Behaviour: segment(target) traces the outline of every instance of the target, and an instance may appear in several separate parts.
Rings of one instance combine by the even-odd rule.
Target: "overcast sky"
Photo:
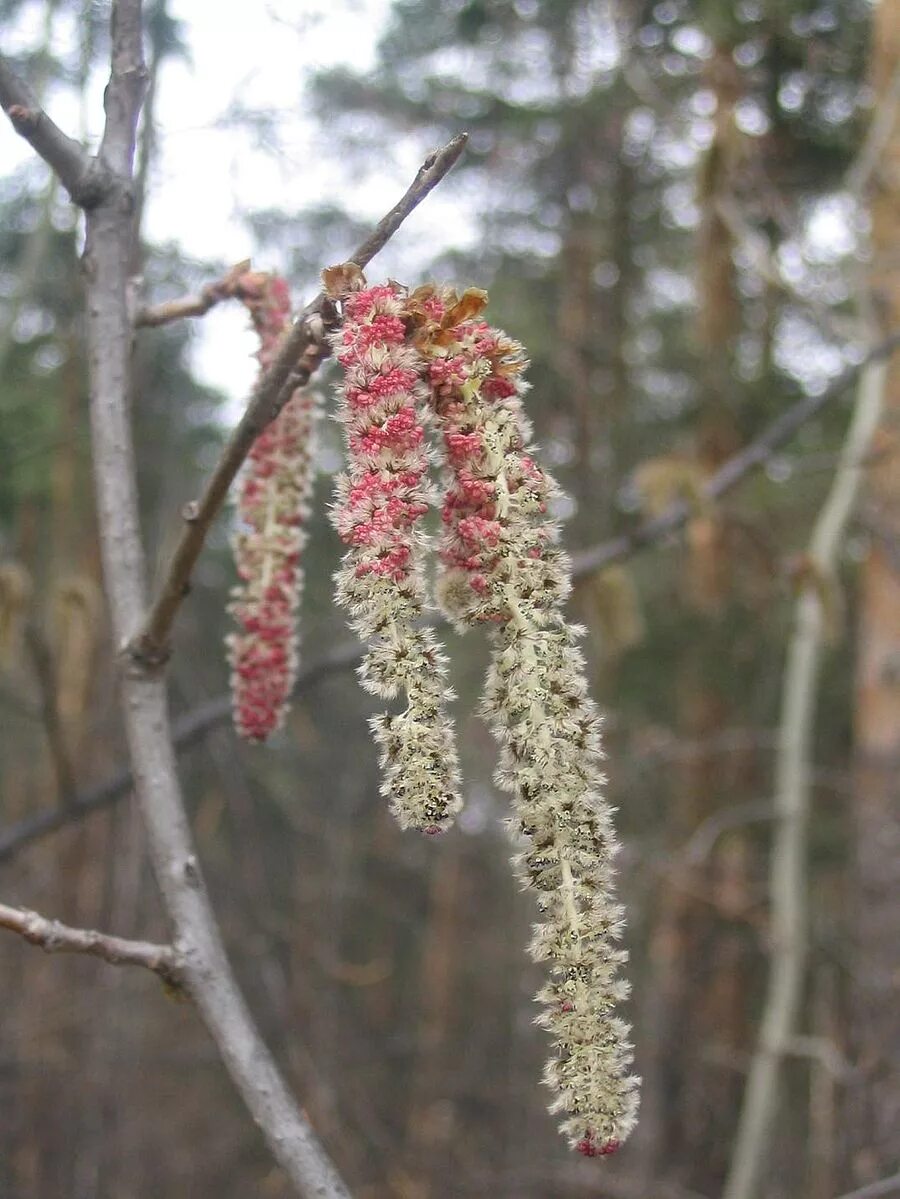
[[[168,62],[161,76],[157,109],[159,153],[149,192],[145,230],[150,241],[176,241],[190,258],[236,260],[252,256],[256,266],[277,271],[281,264],[259,255],[240,213],[257,208],[275,208],[287,213],[331,198],[349,202],[354,214],[376,219],[397,199],[429,148],[417,137],[397,144],[383,160],[383,171],[368,177],[364,189],[326,144],[328,132],[304,112],[303,84],[313,69],[345,62],[362,69],[373,63],[375,44],[391,0],[255,0],[225,5],[217,0],[169,0],[169,13],[182,22],[190,60]],[[226,392],[232,412],[244,401],[255,374],[254,341],[242,309],[224,306],[205,317],[194,357],[200,375]],[[467,221],[435,195],[409,222],[403,233],[412,271],[420,258],[415,247],[466,238]],[[51,114],[67,131],[96,139],[101,127],[103,74],[98,74],[81,109],[74,97],[55,92],[46,99]],[[278,148],[258,146],[248,131],[216,126],[235,102],[279,112]],[[2,30],[3,49],[14,51],[43,38],[42,5],[35,5],[20,26]],[[0,128],[0,168],[5,172],[32,152],[4,122]],[[78,32],[70,21],[57,18],[52,39],[55,50],[70,49]]]

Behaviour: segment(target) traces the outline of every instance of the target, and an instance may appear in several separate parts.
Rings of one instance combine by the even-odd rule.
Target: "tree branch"
[[[164,683],[127,659],[121,682],[122,711],[134,775],[134,785],[156,878],[173,928],[183,987],[196,1004],[228,1071],[272,1152],[298,1193],[329,1199],[347,1199],[347,1190],[290,1093],[256,1027],[233,978],[194,849],[177,774]],[[142,53],[140,0],[114,0],[112,19],[112,73],[105,97],[106,123],[99,155],[112,172],[113,186],[104,200],[86,212],[85,265],[91,424],[98,520],[105,581],[115,643],[126,646],[138,613],[144,612],[144,557],[140,539],[134,453],[129,408],[132,327],[127,302],[132,243],[133,151],[145,76]]]
[[[186,318],[203,316],[216,305],[235,296],[239,280],[250,268],[250,260],[247,259],[233,266],[219,279],[203,287],[197,295],[182,297],[140,309],[135,318],[135,326],[140,327],[158,327]]]
[[[846,391],[847,387],[870,365],[885,360],[900,346],[900,331],[887,337],[869,349],[858,363],[851,364],[822,394],[803,397],[768,425],[759,436],[725,462],[711,477],[702,490],[703,498],[714,501],[729,493],[748,475],[766,464],[777,450],[787,443],[803,425]],[[659,516],[642,523],[632,530],[573,556],[573,565],[576,575],[582,575],[627,558],[639,550],[682,528],[696,512],[696,507],[683,500],[673,504]]]
[[[131,641],[128,649],[133,660],[147,669],[161,666],[170,654],[170,632],[178,609],[189,590],[190,577],[211,526],[223,504],[230,486],[259,434],[275,418],[294,390],[307,384],[312,374],[330,353],[326,336],[337,320],[333,303],[322,292],[304,308],[282,343],[272,364],[256,384],[244,415],[233,432],[199,500],[190,507],[190,514],[166,572],[164,582],[142,629]],[[468,137],[462,133],[427,157],[406,193],[348,259],[364,268],[421,202],[446,175],[460,157]]]
[[[111,75],[104,94],[105,123],[98,156],[122,181],[131,181],[137,126],[148,77],[143,55],[141,0],[113,0],[111,15]]]
[[[44,917],[33,911],[0,904],[0,927],[19,934],[27,941],[42,948],[46,952],[79,953],[97,957],[113,965],[136,965],[155,972],[170,986],[180,986],[178,958],[172,947],[143,941],[125,939],[91,930],[75,928]]]
[[[16,132],[25,139],[54,172],[77,205],[86,209],[96,204],[108,193],[109,180],[96,162],[79,143],[63,132],[42,109],[28,85],[18,77],[7,59],[0,54],[0,103]]]

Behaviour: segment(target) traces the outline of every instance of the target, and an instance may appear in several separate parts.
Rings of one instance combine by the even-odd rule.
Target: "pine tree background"
[[[298,82],[297,103],[311,106],[324,152],[353,185],[302,212],[263,207],[241,214],[260,255],[288,277],[298,303],[356,240],[362,220],[355,196],[387,169],[467,128],[470,148],[441,195],[471,226],[466,245],[399,237],[368,277],[393,272],[410,286],[431,278],[489,290],[492,320],[528,347],[531,413],[544,460],[568,492],[566,545],[577,553],[684,498],[693,506],[687,529],[577,583],[570,610],[584,625],[594,695],[605,715],[610,796],[618,811],[637,1065],[644,1079],[641,1124],[613,1159],[587,1163],[566,1150],[538,1082],[546,1049],[533,1001],[542,974],[524,955],[534,911],[509,872],[505,798],[493,788],[494,747],[476,709],[486,658],[479,635],[449,636],[468,806],[456,829],[435,843],[398,831],[383,805],[366,719],[377,708],[349,671],[328,671],[303,690],[285,728],[266,749],[244,747],[222,722],[186,747],[180,759],[214,900],[248,998],[312,1120],[359,1199],[558,1198],[712,1199],[722,1193],[767,976],[772,776],[785,650],[810,530],[828,488],[853,399],[852,387],[722,502],[700,500],[703,481],[799,397],[826,389],[860,339],[856,299],[870,217],[849,176],[879,97],[898,66],[893,0],[881,0],[877,39],[869,0],[621,0],[400,0],[390,6],[372,70],[330,67]],[[77,221],[64,195],[32,161],[0,177],[0,831],[59,802],[60,766],[44,728],[41,648],[53,663],[70,767],[82,792],[110,777],[124,760],[92,509]],[[233,1093],[199,1021],[152,979],[68,956],[50,959],[10,937],[0,942],[0,1195],[12,1199],[286,1196],[289,1192]],[[761,1196],[826,1199],[899,1170],[897,928],[895,781],[879,793],[854,756],[867,734],[854,678],[872,592],[859,584],[878,545],[897,570],[899,519],[888,482],[861,506],[843,550],[817,718],[810,858],[810,948],[799,1033],[808,1048],[789,1058]],[[134,407],[145,537],[157,568],[234,415],[196,372],[197,325],[146,331],[137,339]],[[137,818],[126,798],[0,861],[3,897],[78,924],[151,939],[165,936]],[[182,613],[170,675],[174,710],[182,717],[227,691],[225,602],[233,579],[226,517],[215,530]],[[325,421],[301,624],[304,663],[351,641],[330,582],[342,548],[326,517],[341,432]],[[78,31],[66,53],[27,51],[16,62],[38,91],[79,93],[106,55],[104,3],[1,0],[0,35],[28,10]],[[188,293],[214,278],[236,257],[191,262],[173,245],[143,241],[136,258],[148,297]],[[160,0],[148,12],[150,60],[191,59],[183,28]],[[896,265],[885,255],[877,287],[885,325],[898,310]],[[236,131],[268,131],[277,116],[247,107],[232,114]],[[898,245],[875,214],[882,249]],[[896,179],[878,182],[897,209]]]

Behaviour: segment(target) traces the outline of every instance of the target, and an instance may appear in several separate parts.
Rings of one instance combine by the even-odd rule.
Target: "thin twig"
[[[235,296],[239,280],[250,269],[250,260],[248,259],[233,266],[219,279],[203,287],[197,295],[186,296],[139,309],[135,321],[136,327],[159,327],[181,319],[203,316],[216,305]]]
[[[33,911],[0,904],[0,927],[19,934],[28,942],[40,947],[46,952],[79,953],[97,957],[113,965],[137,965],[154,972],[170,985],[179,986],[179,962],[174,949],[170,946],[112,936],[95,930],[75,928],[45,917]]]
[[[306,385],[321,362],[330,354],[326,335],[337,319],[333,304],[323,291],[305,307],[282,342],[274,360],[255,387],[245,413],[232,434],[199,500],[189,506],[189,516],[165,574],[163,583],[141,631],[130,640],[129,651],[134,662],[151,669],[164,663],[170,654],[170,635],[175,616],[189,589],[191,575],[211,525],[221,509],[231,485],[257,437],[276,416],[296,388]],[[468,136],[462,133],[427,157],[407,192],[348,259],[364,268],[420,203],[447,174],[462,154]]]

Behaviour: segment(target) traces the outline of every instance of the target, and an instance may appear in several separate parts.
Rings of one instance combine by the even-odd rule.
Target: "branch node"
[[[161,670],[167,663],[171,655],[171,646],[169,642],[157,643],[145,633],[124,642],[120,649],[120,655],[128,660],[131,666],[136,668],[136,672],[145,675],[152,675]]]

